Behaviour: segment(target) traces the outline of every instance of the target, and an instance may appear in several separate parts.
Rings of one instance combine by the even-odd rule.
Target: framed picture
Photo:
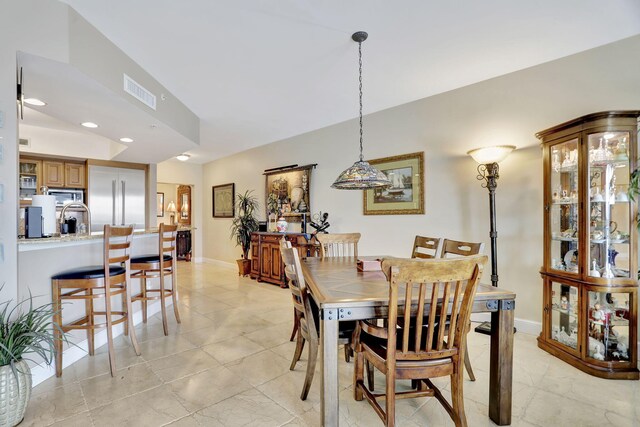
[[[311,172],[316,164],[301,166],[293,165],[289,167],[265,171],[265,204],[267,219],[272,214],[286,217],[287,221],[292,222],[297,222],[301,221],[302,216],[311,212],[311,207],[309,198],[311,183]]]
[[[164,193],[162,192],[157,192],[157,217],[164,217]]]
[[[408,154],[371,160],[369,162],[384,173],[392,181],[392,186],[384,189],[374,189],[363,191],[363,214],[369,215],[424,214],[424,181],[423,168],[424,160],[422,152]]]
[[[212,209],[214,218],[234,218],[234,212],[235,190],[235,184],[233,183],[215,186],[212,187]]]

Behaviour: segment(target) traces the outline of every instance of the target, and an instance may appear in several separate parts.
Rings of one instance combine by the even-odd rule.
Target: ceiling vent
[[[140,101],[154,110],[156,110],[156,96],[151,92],[139,84],[126,74],[123,74],[124,78],[124,91],[128,93]]]
[[[30,141],[29,139],[21,138],[19,140],[19,146],[26,147],[30,147]]]

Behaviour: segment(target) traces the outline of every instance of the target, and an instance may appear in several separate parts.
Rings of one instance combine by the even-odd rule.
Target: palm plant
[[[249,189],[243,194],[238,194],[236,198],[236,205],[238,209],[238,216],[233,219],[231,227],[231,238],[236,240],[236,244],[242,247],[243,259],[248,259],[248,255],[251,242],[251,234],[259,229],[258,221],[254,214],[258,210],[259,204],[257,199]]]

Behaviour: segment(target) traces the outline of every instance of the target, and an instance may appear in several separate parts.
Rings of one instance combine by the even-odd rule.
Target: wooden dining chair
[[[467,426],[464,409],[462,365],[466,348],[467,327],[478,282],[487,257],[482,255],[453,259],[431,259],[427,260],[387,259],[382,261],[382,269],[389,272],[389,320],[384,328],[369,320],[359,320],[354,335],[356,355],[354,374],[354,398],[359,401],[366,398],[386,426],[395,426],[395,399],[430,396],[435,397],[442,404],[457,426]],[[364,381],[365,360],[386,376],[385,393],[375,394],[366,387]],[[451,406],[429,378],[451,376]],[[419,380],[418,388],[398,393],[395,388],[397,379]],[[445,326],[440,324],[440,319],[447,319],[447,315],[449,320],[449,334],[445,334]],[[384,407],[378,402],[379,398],[385,398]],[[402,321],[398,327],[399,315]]]
[[[439,253],[438,253],[442,239],[438,238],[427,237],[416,235],[414,242],[411,258],[430,259],[438,257]]]
[[[177,323],[181,323],[178,307],[177,294],[177,263],[176,240],[178,225],[168,225],[161,223],[158,232],[158,253],[136,256],[131,259],[131,278],[140,278],[140,293],[132,296],[132,302],[141,301],[143,322],[147,323],[147,309],[148,301],[160,300],[164,336],[168,336],[168,325],[165,298],[172,297],[174,315]],[[149,287],[148,279],[159,278],[158,287]],[[166,276],[171,276],[171,288],[166,286]]]
[[[449,258],[475,255],[483,253],[484,243],[476,243],[444,239],[442,247],[441,258]],[[470,360],[469,352],[466,350],[465,355],[464,364],[471,381],[475,381],[476,380]],[[471,324],[469,320],[468,328],[471,329]]]
[[[103,265],[84,267],[59,273],[52,277],[53,314],[53,324],[60,326],[52,328],[54,335],[56,376],[60,377],[62,373],[63,341],[62,334],[72,330],[86,330],[89,355],[94,355],[95,330],[106,328],[110,371],[112,378],[116,371],[115,354],[113,342],[113,326],[124,322],[124,334],[129,335],[135,352],[139,357],[140,352],[132,319],[133,315],[130,292],[130,250],[133,231],[133,227],[115,227],[104,225]],[[85,316],[72,322],[63,324],[63,305],[74,300],[85,302]],[[121,295],[121,310],[112,310],[112,297]],[[103,301],[105,311],[97,311],[93,305],[98,301]],[[104,323],[97,321],[104,319]]]
[[[308,357],[306,373],[302,391],[300,396],[301,400],[306,400],[315,371],[319,344],[319,313],[309,294],[301,268],[299,253],[290,243],[283,238],[280,242],[280,249],[283,262],[285,266],[285,272],[291,293],[295,313],[299,323],[295,350],[290,367],[292,371],[300,359],[305,343],[308,342]],[[350,344],[355,324],[354,322],[340,322],[339,327],[339,344],[345,344],[345,355],[351,348]]]
[[[330,257],[358,257],[358,245],[361,235],[360,233],[335,233],[333,234],[316,234],[315,236],[320,245],[320,252],[321,258]]]

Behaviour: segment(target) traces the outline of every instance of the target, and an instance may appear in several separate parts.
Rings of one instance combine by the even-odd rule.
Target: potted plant
[[[52,319],[54,312],[52,304],[48,304],[38,307],[33,307],[33,296],[10,308],[11,300],[0,303],[0,427],[13,427],[22,421],[31,393],[32,381],[30,369],[27,360],[32,360],[25,357],[28,353],[35,354],[41,357],[47,365],[51,365],[55,353],[52,327],[59,327],[53,324]]]
[[[251,242],[251,234],[259,229],[258,221],[255,215],[259,205],[257,199],[252,193],[252,191],[247,191],[243,194],[238,194],[236,198],[236,203],[238,215],[233,219],[231,227],[231,238],[236,240],[236,244],[242,247],[242,258],[237,260],[240,275],[244,276],[249,274],[251,265],[251,261],[248,256]]]

